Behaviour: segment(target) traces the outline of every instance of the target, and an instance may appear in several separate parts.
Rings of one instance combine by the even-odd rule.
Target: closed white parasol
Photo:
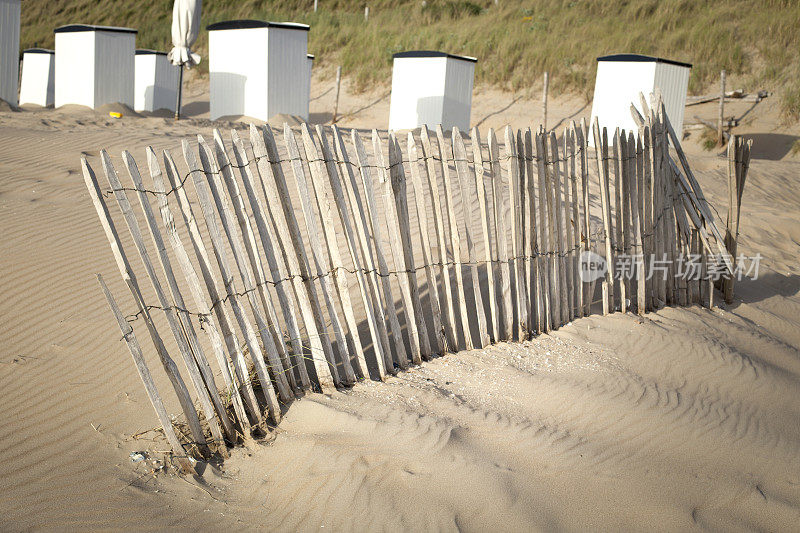
[[[173,8],[172,35],[173,49],[168,53],[168,58],[174,65],[180,66],[179,87],[178,85],[175,119],[179,118],[181,105],[182,82],[184,65],[190,67],[200,62],[200,56],[191,51],[191,47],[195,42],[199,34],[202,0],[175,0]]]

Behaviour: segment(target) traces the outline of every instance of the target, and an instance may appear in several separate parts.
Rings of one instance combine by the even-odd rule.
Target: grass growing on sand
[[[630,0],[614,2],[603,0],[503,0],[496,6],[493,0],[372,0],[356,2],[349,0],[319,0],[319,12],[313,13],[313,0],[290,0],[267,2],[260,0],[220,0],[204,3],[203,26],[221,20],[248,18],[304,22],[311,25],[309,52],[317,55],[319,65],[330,70],[339,63],[359,90],[389,83],[392,53],[416,49],[434,49],[477,57],[476,82],[519,91],[540,85],[542,72],[550,70],[552,90],[592,94],[596,57],[607,53],[630,52],[657,55],[693,63],[689,91],[697,93],[716,88],[720,69],[728,70],[729,85],[749,91],[768,89],[779,95],[785,120],[800,121],[800,2],[793,0]],[[169,47],[172,0],[73,0],[54,3],[41,0],[27,0],[23,5],[22,46],[53,46],[52,28],[65,23],[88,23],[133,26],[139,30],[137,46],[164,50]],[[197,48],[206,57],[207,33],[201,32]],[[370,6],[370,21],[364,22],[364,5]]]

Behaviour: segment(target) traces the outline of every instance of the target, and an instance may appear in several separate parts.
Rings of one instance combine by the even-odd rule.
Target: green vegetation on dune
[[[623,0],[500,0],[497,5],[491,0],[369,0],[358,2],[343,0],[319,0],[319,12],[313,13],[313,1],[205,0],[202,27],[215,21],[242,18],[303,22],[311,25],[309,49],[324,67],[340,63],[359,89],[389,83],[392,53],[417,49],[433,49],[479,57],[475,81],[517,91],[539,84],[543,70],[550,71],[553,91],[568,90],[590,95],[593,87],[596,56],[612,53],[629,52],[656,55],[693,63],[690,92],[715,91],[720,69],[726,69],[735,88],[773,90],[780,97],[785,119],[800,121],[800,4],[797,0]],[[41,0],[27,0],[23,3],[22,46],[53,46],[52,29],[67,22],[132,26],[139,30],[137,47],[169,49],[172,0],[73,0],[54,3]],[[196,48],[205,56],[208,35],[202,31]],[[364,5],[370,6],[370,21],[364,22]]]

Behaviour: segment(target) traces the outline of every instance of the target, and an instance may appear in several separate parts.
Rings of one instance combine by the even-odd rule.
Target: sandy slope
[[[763,152],[753,161],[743,205],[741,251],[765,256],[760,279],[739,284],[735,305],[711,312],[701,308],[665,309],[641,319],[620,315],[586,318],[524,345],[506,344],[438,359],[382,383],[368,382],[332,396],[311,395],[291,405],[272,442],[236,450],[221,470],[206,468],[204,486],[169,476],[150,477],[146,466],[129,462],[130,451],[165,449],[163,441],[145,432],[157,422],[92,275],[102,271],[116,294],[125,294],[106,242],[84,189],[77,163],[82,152],[96,162],[99,147],[116,156],[125,147],[142,159],[144,146],[178,149],[181,136],[211,130],[203,119],[202,92],[195,91],[196,119],[176,124],[160,118],[111,118],[73,109],[0,114],[0,384],[3,423],[0,427],[0,523],[5,530],[35,527],[217,527],[295,529],[599,529],[793,529],[800,520],[800,292],[800,192],[794,183],[800,166],[762,137]],[[537,120],[537,100],[522,99],[500,112],[513,97],[479,90],[474,103],[482,127],[523,124]],[[724,212],[726,193],[723,159],[694,149],[692,160],[708,198]],[[343,126],[384,127],[389,101],[345,95]],[[747,125],[755,135],[774,135],[775,114],[768,108]],[[583,106],[579,99],[562,99],[550,109],[558,120]],[[314,110],[323,120],[329,96],[320,83]]]

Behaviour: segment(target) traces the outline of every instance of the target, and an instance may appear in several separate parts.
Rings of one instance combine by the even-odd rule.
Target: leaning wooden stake
[[[177,460],[179,467],[184,474],[194,473],[194,469],[174,429],[146,363],[132,327],[128,324],[100,274],[95,274],[112,312],[123,335],[147,394],[161,424],[164,433],[173,451],[173,457]]]

